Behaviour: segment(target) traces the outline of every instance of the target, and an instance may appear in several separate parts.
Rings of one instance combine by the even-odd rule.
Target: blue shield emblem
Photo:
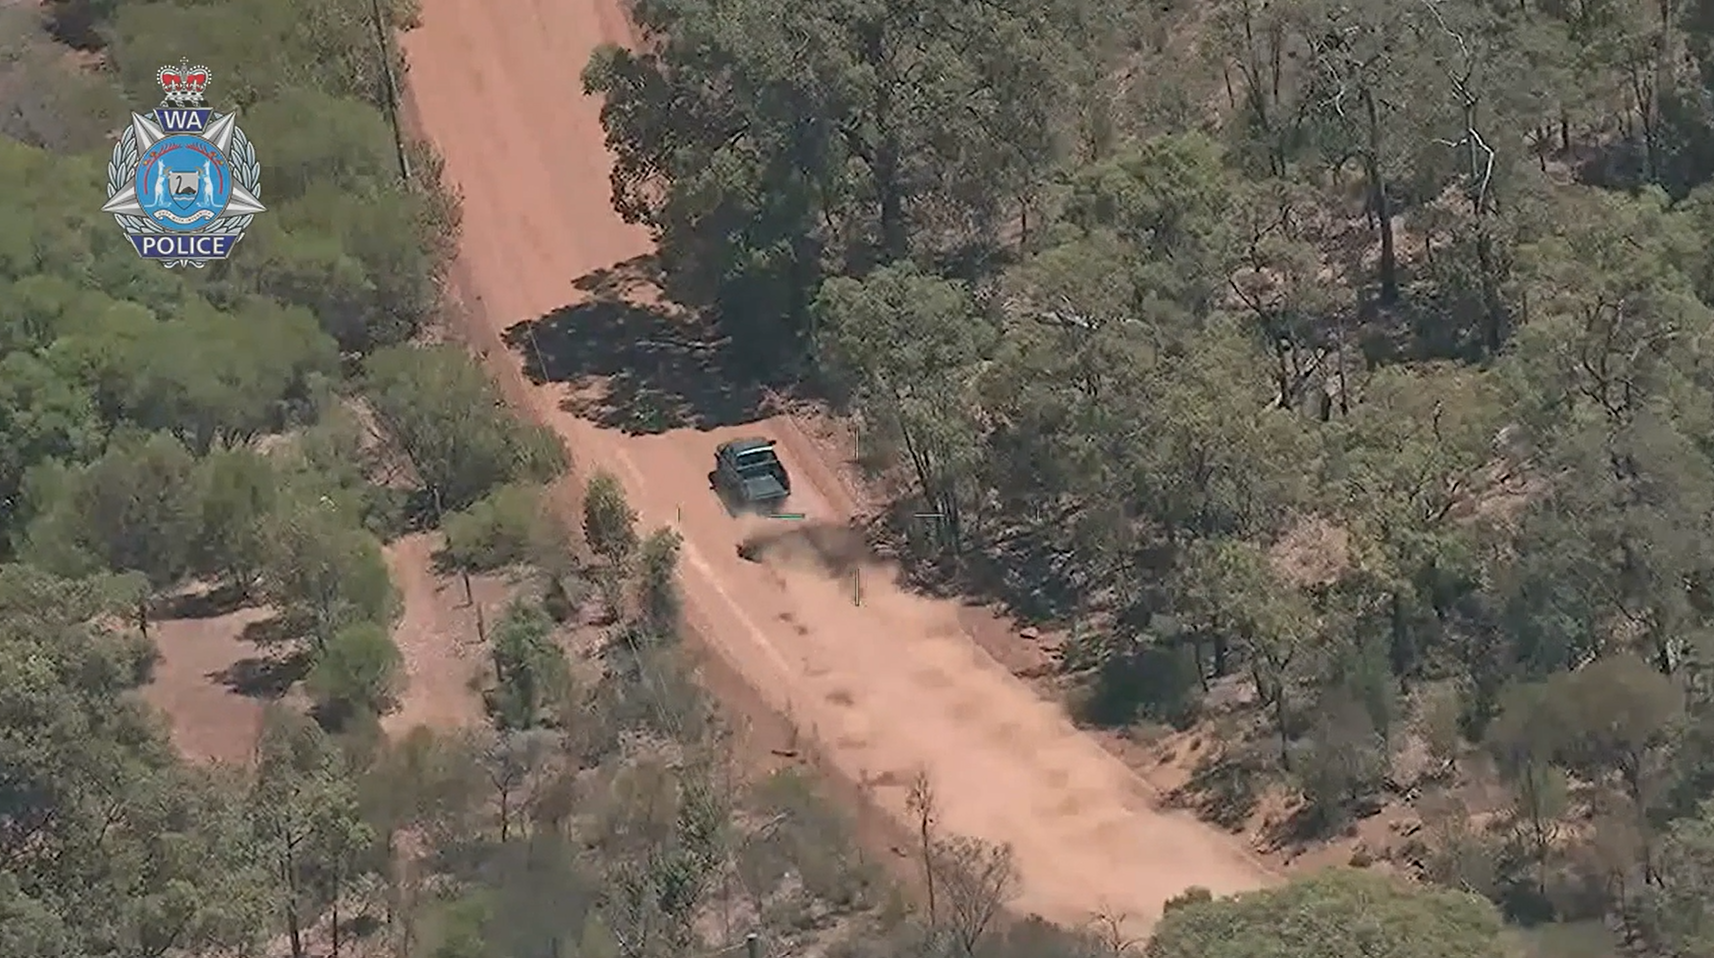
[[[166,230],[180,232],[200,231],[210,222],[223,214],[231,198],[233,184],[229,162],[221,150],[201,137],[189,134],[173,134],[160,139],[141,155],[135,176],[136,196],[145,214]]]

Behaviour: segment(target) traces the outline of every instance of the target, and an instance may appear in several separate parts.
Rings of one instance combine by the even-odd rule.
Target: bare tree
[[[1134,954],[1138,946],[1143,944],[1143,939],[1131,936],[1126,933],[1126,925],[1129,915],[1103,910],[1092,917],[1089,924],[1089,933],[1107,955],[1118,956]]]
[[[955,942],[965,955],[973,955],[977,946],[1005,906],[1017,893],[1018,877],[1011,845],[995,845],[973,837],[957,836],[936,843],[933,857],[947,908],[947,920]]]
[[[547,767],[555,745],[555,733],[545,730],[499,731],[485,736],[479,751],[482,766],[496,795],[499,836],[501,842],[509,841],[519,812],[531,802],[532,792],[540,775]]]
[[[919,768],[911,782],[907,796],[907,808],[917,822],[920,842],[919,848],[925,880],[930,926],[938,925],[938,912],[935,881],[933,828],[936,822],[937,811],[934,790],[926,770]]]

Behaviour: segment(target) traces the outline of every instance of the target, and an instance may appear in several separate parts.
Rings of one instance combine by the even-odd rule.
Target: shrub
[[[639,541],[635,526],[638,516],[628,503],[622,486],[613,474],[603,471],[591,476],[586,489],[583,508],[584,535],[591,550],[613,566],[624,566],[637,549]]]
[[[400,690],[402,657],[384,626],[371,622],[360,622],[337,631],[319,652],[307,680],[309,689],[323,718],[333,725],[341,725],[350,718],[366,715],[377,716],[391,709]]]
[[[565,537],[561,528],[545,508],[540,487],[507,484],[497,489],[465,510],[448,515],[443,525],[445,547],[438,558],[444,566],[471,572],[486,571],[524,563],[540,564],[546,557],[566,549]]]

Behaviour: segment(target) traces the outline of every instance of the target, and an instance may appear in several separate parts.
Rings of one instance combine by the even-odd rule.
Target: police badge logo
[[[102,209],[111,214],[142,257],[161,262],[168,268],[189,265],[197,268],[228,257],[257,213],[266,211],[258,199],[260,167],[252,144],[237,126],[235,114],[214,112],[203,97],[212,73],[205,67],[182,64],[160,68],[156,77],[166,96],[150,116],[135,114],[114,150],[108,169],[108,200]]]

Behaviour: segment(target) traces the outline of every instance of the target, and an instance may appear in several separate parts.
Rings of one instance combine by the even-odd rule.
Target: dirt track
[[[937,792],[943,829],[1013,845],[1023,880],[1018,908],[1071,924],[1099,911],[1122,916],[1136,933],[1151,927],[1163,900],[1194,884],[1229,893],[1271,881],[1232,839],[1182,814],[1156,811],[1139,779],[982,651],[964,631],[956,604],[922,599],[897,588],[889,571],[866,560],[840,530],[852,507],[833,471],[789,418],[743,421],[744,398],[723,394],[703,350],[670,342],[686,335],[643,307],[593,303],[573,282],[649,252],[650,238],[611,213],[598,103],[580,95],[579,71],[596,43],[631,39],[615,0],[424,0],[423,26],[405,37],[416,118],[446,156],[448,175],[465,197],[461,281],[477,340],[509,393],[562,433],[582,468],[605,466],[621,476],[647,525],[672,524],[686,536],[683,570],[692,623],[701,637],[772,707],[791,716],[847,777],[869,783],[878,806],[903,816],[904,787],[916,767],[928,768]],[[806,520],[733,519],[706,488],[712,447],[742,433],[778,438],[797,479],[793,505]],[[696,424],[638,436],[607,425],[638,404],[651,405],[656,418]],[[548,378],[578,385],[528,386],[521,377],[525,354],[540,349]],[[737,556],[737,543],[751,534],[778,540],[752,564]],[[549,314],[530,338],[506,330]]]

